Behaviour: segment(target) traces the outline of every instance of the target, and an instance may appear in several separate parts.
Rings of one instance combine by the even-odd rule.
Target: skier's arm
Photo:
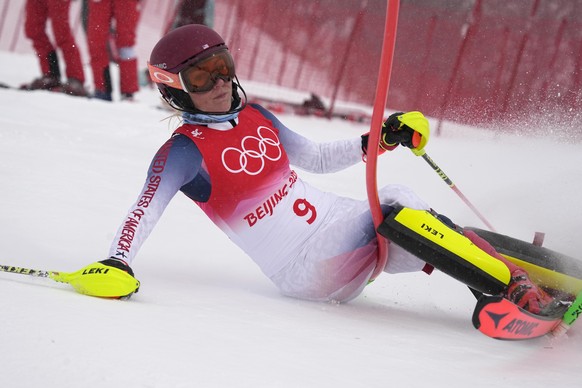
[[[110,247],[109,257],[122,260],[130,264],[144,242],[150,234],[168,204],[181,187],[191,181],[198,175],[202,161],[202,156],[193,142],[184,136],[179,135],[171,138],[159,149],[149,166],[145,183],[136,201],[131,207],[119,228]]]
[[[291,164],[307,171],[315,173],[329,173],[341,170],[362,161],[361,138],[321,143],[315,142],[292,131],[284,125],[269,111],[258,105],[252,105],[257,109],[267,118],[272,121],[274,125],[279,131],[279,137],[285,148]]]
[[[93,296],[111,298],[128,298],[139,289],[140,283],[135,277],[130,265],[137,252],[152,230],[166,207],[177,191],[184,187],[190,182],[194,181],[201,171],[202,157],[194,143],[184,136],[179,135],[171,138],[158,150],[149,167],[145,184],[140,193],[137,200],[126,215],[113,240],[110,250],[108,259],[93,263],[81,269],[83,276],[79,277],[79,283],[77,287],[83,289],[85,294]],[[190,195],[198,195],[190,188]]]

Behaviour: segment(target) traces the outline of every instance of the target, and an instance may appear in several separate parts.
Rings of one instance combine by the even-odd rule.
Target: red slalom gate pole
[[[396,40],[396,33],[398,21],[399,5],[399,0],[387,0],[386,18],[379,72],[369,136],[369,144],[367,152],[366,173],[366,182],[367,194],[374,224],[376,229],[380,225],[384,218],[378,197],[377,178],[376,172],[377,168],[378,146],[380,139],[382,123],[386,106],[395,46]],[[386,238],[377,233],[378,247],[378,262],[370,280],[371,282],[383,271],[388,259],[388,247],[389,243]]]

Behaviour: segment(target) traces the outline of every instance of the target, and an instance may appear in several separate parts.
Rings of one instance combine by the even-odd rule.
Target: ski
[[[521,308],[510,301],[500,296],[483,295],[478,301],[472,319],[474,327],[484,334],[492,338],[503,340],[524,340],[536,338],[548,335],[562,335],[582,313],[582,291],[571,305],[564,304],[556,308],[553,314],[549,316],[544,316],[533,314]]]

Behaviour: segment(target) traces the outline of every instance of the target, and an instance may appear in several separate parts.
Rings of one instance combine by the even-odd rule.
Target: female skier
[[[140,288],[130,267],[138,251],[174,195],[180,191],[194,201],[221,230],[256,262],[262,271],[284,295],[318,301],[348,301],[357,296],[369,281],[377,262],[377,239],[368,203],[321,191],[302,180],[290,165],[315,173],[331,173],[360,162],[366,152],[368,136],[319,144],[302,137],[285,126],[271,113],[260,106],[246,104],[246,96],[236,76],[234,62],[224,41],[215,31],[203,25],[187,25],[168,32],[152,50],[149,66],[150,74],[165,101],[182,115],[183,123],[161,147],[150,164],[145,184],[115,236],[107,259],[85,267],[88,294],[107,297],[128,297]],[[525,271],[505,259],[472,231],[464,231],[446,218],[431,211],[434,220],[471,240],[478,248],[483,264],[474,264],[461,258],[451,258],[451,263],[431,263],[477,290],[493,289],[528,310],[538,314],[551,299],[529,280]],[[381,151],[391,150],[400,144],[420,151],[429,139],[428,121],[419,111],[391,115],[382,128]],[[390,185],[380,190],[379,197],[385,215],[398,206],[429,211],[429,206],[409,189],[399,185]],[[384,271],[390,273],[433,270],[427,258],[419,258],[393,243],[389,247],[389,259]],[[486,263],[501,264],[507,276],[492,280]]]

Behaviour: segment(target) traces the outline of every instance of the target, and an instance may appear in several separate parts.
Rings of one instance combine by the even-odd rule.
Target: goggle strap
[[[152,65],[148,62],[147,64],[150,77],[154,83],[162,83],[171,87],[185,91],[187,91],[182,78],[180,74],[171,73]]]

